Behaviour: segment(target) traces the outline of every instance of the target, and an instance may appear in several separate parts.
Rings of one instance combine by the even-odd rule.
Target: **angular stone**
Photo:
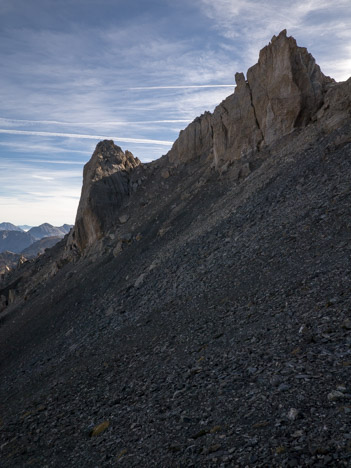
[[[124,214],[124,215],[119,216],[119,218],[118,218],[120,223],[123,224],[125,224],[129,219],[129,215]]]

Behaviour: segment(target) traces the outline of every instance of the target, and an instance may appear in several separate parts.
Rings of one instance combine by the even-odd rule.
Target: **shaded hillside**
[[[62,236],[52,236],[48,237],[45,237],[37,241],[36,241],[28,247],[22,251],[22,253],[25,257],[29,258],[37,256],[39,254],[43,254],[46,249],[52,247],[62,239]]]
[[[349,467],[351,461],[349,429],[351,342],[351,268],[348,254],[351,238],[349,178],[351,174],[351,80],[337,84],[322,74],[311,56],[283,32],[261,51],[259,63],[248,72],[248,80],[239,74],[237,89],[216,110],[195,120],[181,134],[170,152],[159,160],[145,165],[110,141],[100,142],[84,171],[84,181],[75,226],[68,236],[38,258],[8,275],[0,287],[2,310],[0,317],[0,400],[2,419],[0,439],[3,466],[116,466],[133,467],[284,466]]]
[[[21,257],[21,254],[17,254],[12,252],[6,251],[1,253],[0,254],[0,275],[7,273],[11,270],[16,267]]]
[[[35,241],[34,237],[29,233],[21,231],[14,231],[0,230],[0,252],[11,251],[15,253],[20,253],[24,249],[30,245]]]

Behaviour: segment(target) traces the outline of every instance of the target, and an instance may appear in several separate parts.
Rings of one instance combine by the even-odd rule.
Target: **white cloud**
[[[85,139],[102,140],[106,139],[111,140],[116,140],[120,142],[134,143],[153,144],[164,146],[169,146],[173,142],[168,141],[145,139],[127,138],[123,137],[111,136],[91,135],[83,134],[75,134],[67,133],[51,132],[29,131],[22,130],[4,129],[0,129],[0,133],[6,134],[19,135],[23,135],[51,137],[62,137],[80,139]]]
[[[233,84],[222,84],[216,85],[211,84],[213,85],[187,85],[163,86],[133,87],[128,89],[133,90],[152,90],[171,89],[189,89],[210,88],[233,88]]]
[[[32,174],[32,177],[38,179],[47,181],[51,181],[55,179],[54,178],[49,176],[40,175],[34,174]]]
[[[212,20],[214,28],[227,40],[231,43],[239,42],[241,50],[242,62],[246,68],[257,62],[258,50],[268,43],[273,34],[277,34],[283,29],[288,29],[288,33],[294,36],[302,46],[307,46],[310,52],[314,55],[324,72],[339,80],[347,79],[350,75],[348,50],[351,31],[350,27],[351,13],[349,0],[337,0],[332,2],[323,0],[298,0],[294,2],[281,0],[273,0],[269,2],[263,2],[259,0],[217,0],[213,2],[209,0],[201,0],[203,14]],[[346,34],[348,41],[343,40]]]

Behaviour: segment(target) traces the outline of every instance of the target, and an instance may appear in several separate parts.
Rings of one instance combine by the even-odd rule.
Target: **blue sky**
[[[98,141],[107,137],[145,162],[155,159],[166,153],[182,128],[206,110],[210,110],[233,91],[235,72],[245,71],[257,61],[259,50],[284,28],[313,54],[324,73],[340,81],[351,76],[351,0],[262,1],[258,0],[171,0],[0,0],[0,221],[34,225],[46,222],[56,225],[73,223],[80,195],[83,164],[88,161]]]

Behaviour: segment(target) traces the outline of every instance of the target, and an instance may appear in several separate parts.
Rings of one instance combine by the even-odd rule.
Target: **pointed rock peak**
[[[269,144],[278,138],[290,132],[296,127],[304,126],[309,123],[322,104],[327,84],[334,81],[323,74],[312,56],[305,48],[297,46],[296,40],[292,37],[288,37],[285,29],[277,37],[273,35],[272,42],[260,51],[258,63],[248,70],[247,77],[252,96],[252,102],[259,125],[264,137],[265,144]]]
[[[168,154],[168,160],[175,165],[197,157],[206,156],[213,162],[213,166],[219,168],[228,161],[243,161],[262,148],[289,133],[297,127],[305,126],[314,120],[323,103],[325,94],[333,80],[323,74],[310,53],[304,47],[299,47],[293,37],[289,37],[285,29],[273,37],[270,43],[260,51],[258,63],[248,70],[246,80],[243,73],[235,73],[235,80],[237,85],[233,94],[229,96],[214,110],[213,114],[206,113],[198,119],[194,120],[179,136]]]
[[[111,140],[103,140],[97,144],[96,148],[89,162],[85,165],[83,177],[85,179],[97,180],[107,176],[119,170],[129,170],[140,164],[139,159],[134,157],[132,153],[128,151],[125,152]]]
[[[278,36],[273,35],[272,40],[271,38],[271,43],[272,43],[278,39],[281,38],[286,38],[287,36],[287,30],[285,29],[281,31],[278,35]]]
[[[130,188],[129,179],[129,172],[140,164],[139,159],[134,157],[132,153],[128,151],[125,152],[111,140],[105,140],[98,143],[94,152],[89,162],[84,166],[83,177],[83,185],[74,228],[72,231],[68,240],[68,247],[72,246],[76,247],[81,251],[92,244],[98,239],[102,237],[108,228],[113,224],[118,210],[121,205],[124,198],[129,195]]]

